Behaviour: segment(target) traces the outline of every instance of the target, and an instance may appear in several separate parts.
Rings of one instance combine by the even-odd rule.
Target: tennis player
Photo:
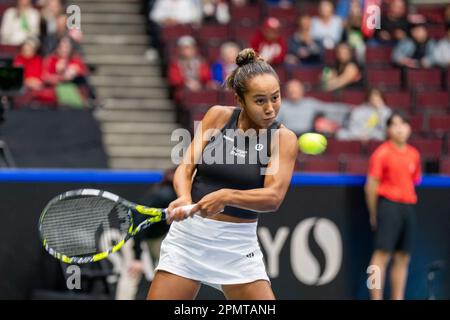
[[[156,274],[148,294],[148,299],[195,299],[202,283],[221,290],[227,299],[275,299],[266,270],[257,237],[257,222],[259,213],[277,211],[284,198],[289,186],[297,154],[296,134],[275,121],[281,102],[279,78],[273,68],[255,53],[254,49],[243,49],[236,58],[237,67],[227,79],[227,85],[235,94],[239,107],[212,106],[201,121],[202,130],[197,131],[184,159],[175,172],[174,187],[178,197],[169,207],[171,227],[161,246],[161,254]],[[210,153],[210,148],[223,151],[224,162],[198,162]],[[196,204],[190,212],[189,219],[178,207],[192,203]],[[236,141],[240,134],[247,138],[245,145],[236,147]],[[215,128],[219,132],[206,140],[202,134]],[[247,156],[257,150],[259,161],[251,162]],[[260,153],[268,151],[267,162]],[[245,163],[238,162],[240,157],[245,157]],[[251,131],[255,134],[258,139],[252,139]],[[232,139],[230,132],[236,133]]]

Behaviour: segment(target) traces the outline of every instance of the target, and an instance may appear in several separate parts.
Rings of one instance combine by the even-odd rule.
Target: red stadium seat
[[[340,141],[338,140],[330,139],[329,138],[327,147],[326,152],[327,155],[339,155],[343,154],[354,155],[360,155],[362,151],[362,147],[360,141]]]
[[[326,49],[324,52],[324,64],[328,66],[332,66],[335,65],[336,57],[335,50],[333,49]]]
[[[220,44],[228,40],[230,37],[229,27],[227,25],[213,24],[206,24],[201,27],[197,30],[196,34],[197,38],[202,45],[209,44],[207,45],[214,44]]]
[[[219,60],[220,58],[220,46],[208,45],[202,47],[205,53],[206,59],[211,63],[213,63]]]
[[[441,74],[441,70],[437,69],[419,69],[421,70],[408,69],[406,73],[406,77],[407,87],[411,89],[441,89],[442,87],[441,81],[442,77]]]
[[[450,158],[446,157],[447,158],[441,158],[440,163],[440,173],[445,175],[449,175],[450,177]]]
[[[446,29],[444,25],[430,25],[432,26],[427,26],[428,36],[433,39],[438,40],[442,39],[442,38],[446,37],[446,33],[447,33]]]
[[[341,93],[340,98],[341,103],[345,103],[353,105],[359,105],[364,103],[365,101],[365,96],[366,96],[365,92],[361,91],[346,90]]]
[[[435,159],[439,158],[442,153],[442,140],[438,139],[423,139],[420,138],[416,139],[412,139],[410,140],[410,144],[418,149],[420,153],[423,158],[430,158]]]
[[[311,92],[307,92],[306,95],[307,97],[311,97],[319,100],[325,102],[332,102],[336,101],[336,100],[332,92],[325,92],[317,91],[313,91]]]
[[[260,29],[259,25],[250,25],[246,26],[242,25],[237,25],[237,24],[231,26],[231,34],[233,39],[243,47],[249,47],[250,45],[251,40]]]
[[[19,53],[20,48],[19,46],[5,45],[0,45],[0,57],[8,58],[12,58],[13,57],[17,54]]]
[[[366,175],[368,171],[369,162],[369,158],[367,157],[349,157],[344,161],[345,163],[345,172],[351,174]]]
[[[393,109],[410,110],[412,106],[412,101],[410,93],[407,91],[394,91],[392,92],[388,92],[384,93],[385,100],[387,106]]]
[[[450,115],[441,115],[437,116],[435,115],[430,117],[428,121],[428,129],[433,132],[435,133],[442,134],[449,133],[450,131]]]
[[[295,68],[291,73],[291,78],[299,80],[302,82],[307,90],[311,90],[317,88],[320,84],[322,72],[322,68]]]
[[[445,112],[449,105],[449,93],[446,91],[439,91],[435,92],[431,91],[425,92],[418,92],[416,98],[416,107],[418,110],[425,109],[428,111],[432,111]]]
[[[391,47],[382,46],[380,47],[367,47],[365,55],[365,61],[367,66],[382,66],[386,67],[391,65],[391,56],[393,48]]]
[[[234,93],[230,91],[221,91],[219,94],[219,104],[229,106],[233,106],[237,105],[237,103],[235,99]]]
[[[445,6],[437,5],[421,5],[416,7],[416,13],[422,15],[426,18],[427,22],[438,23],[442,23],[443,25],[445,18]]]
[[[365,147],[366,151],[366,154],[370,156],[371,154],[372,156],[373,152],[385,141],[372,140],[370,141],[369,141]]]
[[[210,90],[205,90],[203,91],[194,92],[192,91],[184,91],[182,94],[182,103],[185,108],[190,109],[200,108],[204,107],[208,107],[219,103],[219,95],[218,91]]]
[[[410,122],[411,128],[413,133],[420,133],[423,131],[424,127],[424,119],[423,115],[414,115],[410,117]]]
[[[165,27],[161,28],[161,29],[160,33],[163,41],[166,42],[171,41],[175,41],[182,36],[187,35],[193,35],[193,30],[192,26],[188,25],[174,25],[176,26]]]
[[[309,172],[340,172],[340,163],[338,158],[336,157],[316,156],[311,157],[305,157],[300,160],[300,167],[302,171]]]
[[[275,17],[279,19],[282,25],[286,26],[287,25],[292,25],[296,23],[299,15],[295,7],[285,8],[284,8],[277,6],[269,6],[267,10],[267,16],[270,17]]]
[[[275,70],[279,78],[282,85],[287,81],[287,73],[283,65],[278,65],[280,66],[274,66],[274,70]]]
[[[260,24],[261,18],[261,10],[259,6],[247,6],[243,7],[231,7],[231,16],[233,19],[233,24],[237,24],[240,26],[257,26]]]
[[[398,90],[401,86],[401,74],[399,69],[369,69],[367,73],[367,78],[369,86],[373,87],[373,86],[382,88],[383,89]]]

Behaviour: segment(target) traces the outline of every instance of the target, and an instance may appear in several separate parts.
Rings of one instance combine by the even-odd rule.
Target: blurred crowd
[[[40,0],[34,3],[30,0],[18,0],[13,3],[9,0],[4,6],[4,11],[1,19],[0,36],[0,44],[3,51],[9,51],[12,56],[1,55],[0,63],[4,66],[22,67],[24,71],[24,81],[25,93],[14,99],[14,108],[37,106],[56,107],[60,104],[75,107],[83,107],[94,101],[95,97],[94,91],[88,81],[89,69],[84,61],[81,43],[82,33],[80,28],[67,28],[68,17],[66,13],[66,6],[62,0]]]

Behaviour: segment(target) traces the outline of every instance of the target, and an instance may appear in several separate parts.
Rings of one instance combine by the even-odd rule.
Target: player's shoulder
[[[213,105],[215,106],[210,107],[204,116],[202,120],[203,125],[204,125],[211,128],[216,128],[224,126],[230,118],[233,112],[236,108],[236,107],[217,105]]]
[[[297,137],[295,133],[282,124],[281,123],[277,130],[276,128],[276,133],[279,137],[281,139],[289,141],[293,141],[295,142],[297,141]]]
[[[420,157],[420,153],[417,148],[409,144],[407,144],[407,148],[408,154],[409,152],[412,156],[416,157]]]
[[[373,152],[371,157],[374,158],[384,157],[389,155],[390,153],[390,146],[388,141],[384,141],[386,142],[381,143]]]

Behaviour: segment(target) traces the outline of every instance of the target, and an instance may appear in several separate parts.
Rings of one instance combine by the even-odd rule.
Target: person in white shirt
[[[341,40],[343,32],[343,23],[340,17],[336,16],[334,13],[334,7],[332,2],[328,0],[322,0],[319,5],[319,16],[312,19],[311,31],[311,35],[313,39],[321,42],[324,48],[329,49],[333,49],[337,43],[339,43]]]
[[[11,45],[20,46],[29,37],[38,37],[40,32],[40,16],[39,11],[33,8],[30,0],[17,0],[17,6],[9,8],[4,13],[0,30],[0,42],[4,45]]]
[[[200,23],[202,19],[202,10],[201,1],[197,0],[157,0],[150,14],[150,19],[156,23],[160,26],[168,26],[180,24]]]

